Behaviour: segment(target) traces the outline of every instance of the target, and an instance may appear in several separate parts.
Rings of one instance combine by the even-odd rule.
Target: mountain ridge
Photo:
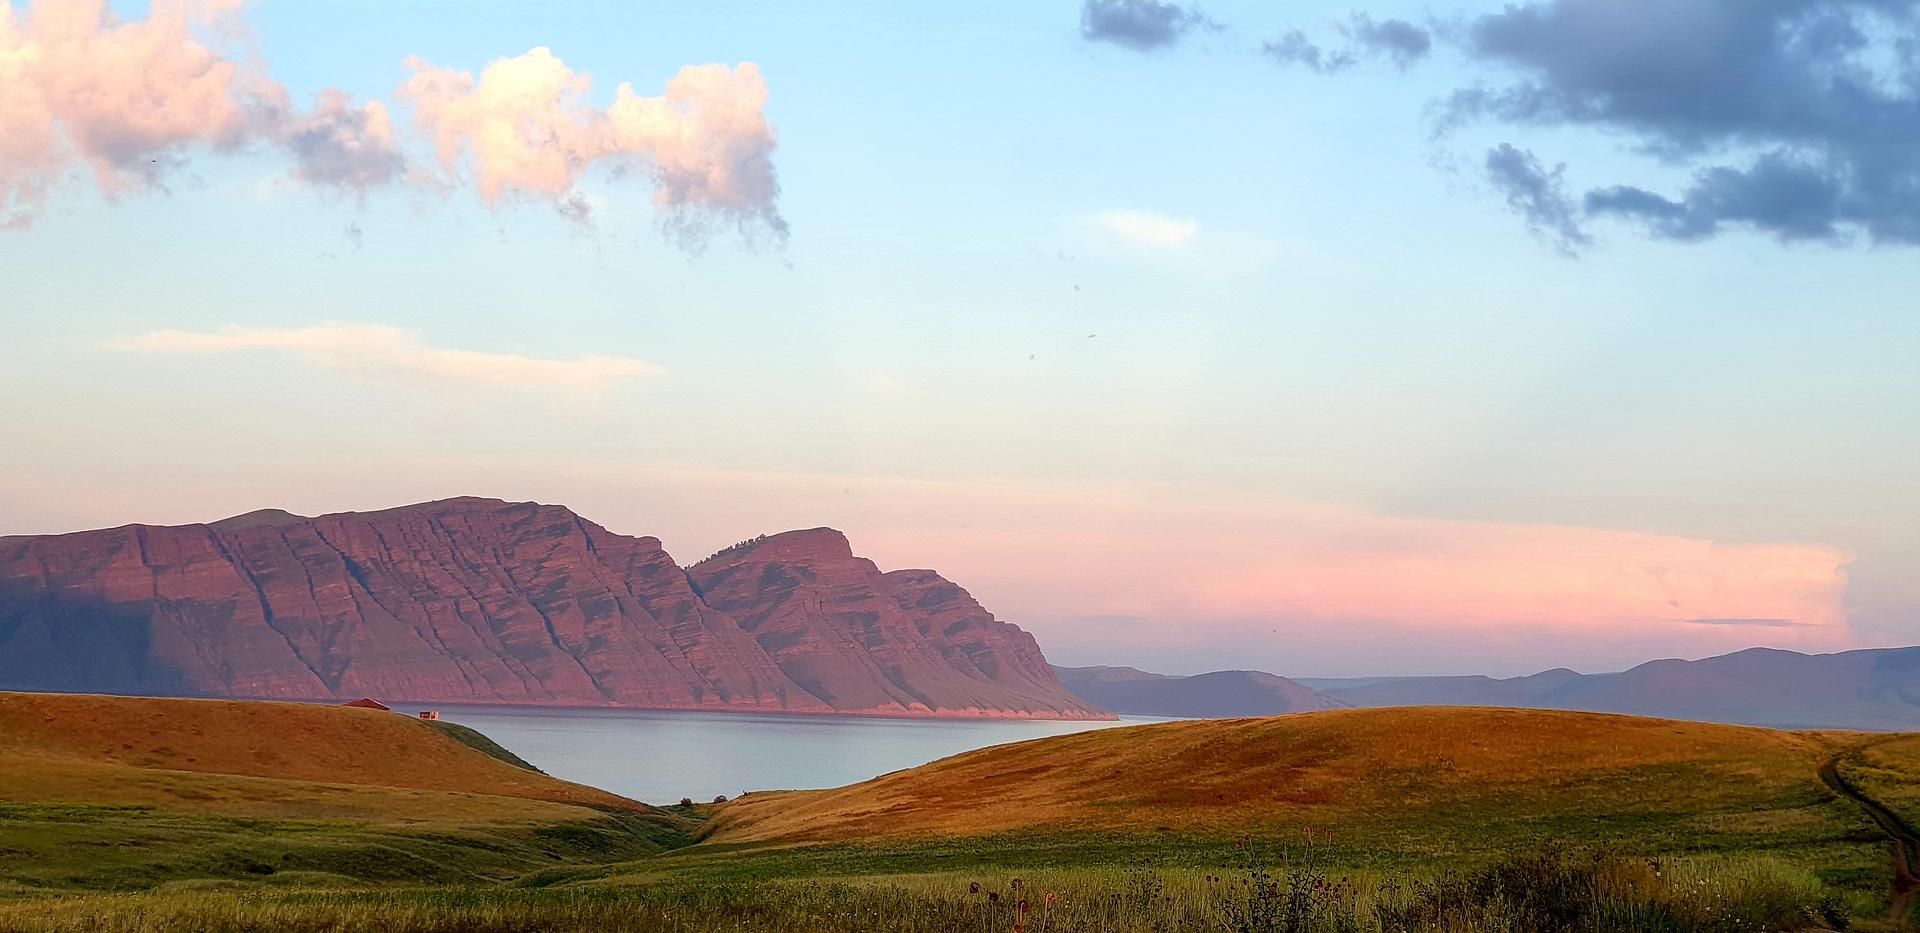
[[[1612,713],[1779,728],[1920,729],[1920,647],[1863,649],[1817,654],[1766,647],[1755,647],[1701,659],[1653,659],[1623,671],[1585,674],[1562,667],[1506,679],[1477,675],[1280,679],[1317,696],[1326,708],[1355,707],[1465,706],[1523,708]],[[1291,710],[1249,703],[1204,714],[1177,711],[1198,701],[1180,694],[1184,687],[1207,685],[1207,679],[1246,671],[1172,677],[1124,668],[1060,668],[1062,681],[1085,698],[1121,712],[1148,715],[1255,716],[1312,709],[1302,697]],[[1098,671],[1110,681],[1104,688],[1085,683]],[[1112,682],[1116,671],[1128,672],[1119,684]]]
[[[755,539],[777,544],[728,558],[793,582],[775,589],[745,584],[726,594],[730,605],[774,612],[810,633],[806,647],[779,644],[781,628],[757,634],[695,589],[693,568],[682,568],[654,537],[617,535],[561,506],[458,496],[388,509],[307,517],[267,508],[208,523],[173,526],[136,524],[67,534],[0,538],[0,688],[85,692],[317,699],[381,696],[404,700],[952,717],[1109,718],[1060,687],[1030,636],[966,598],[962,613],[935,632],[924,609],[906,606],[914,578],[887,579],[836,530],[816,529]],[[814,565],[861,571],[852,592],[874,605],[853,611],[827,598]],[[789,667],[820,685],[827,656],[859,673],[834,672],[842,693],[821,697],[788,674]],[[857,664],[861,637],[886,642],[903,660],[892,667]],[[889,687],[853,689],[862,678],[888,680]]]

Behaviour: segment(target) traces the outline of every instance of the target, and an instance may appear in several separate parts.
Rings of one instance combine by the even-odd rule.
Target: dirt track
[[[1906,920],[1914,894],[1920,883],[1916,878],[1916,867],[1920,867],[1920,835],[1897,814],[1858,790],[1839,773],[1839,764],[1846,755],[1857,753],[1859,748],[1850,752],[1832,756],[1822,763],[1818,770],[1819,777],[1824,784],[1859,807],[1890,839],[1893,868],[1893,891],[1889,914],[1892,921],[1902,923]]]

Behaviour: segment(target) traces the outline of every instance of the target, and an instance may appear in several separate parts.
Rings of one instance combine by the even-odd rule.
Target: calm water
[[[1125,718],[1118,722],[956,721],[904,720],[813,716],[515,708],[462,706],[441,708],[445,718],[479,730],[549,774],[649,802],[669,804],[687,796],[699,801],[754,790],[827,788],[849,784],[972,749],[1021,740],[1158,720]]]

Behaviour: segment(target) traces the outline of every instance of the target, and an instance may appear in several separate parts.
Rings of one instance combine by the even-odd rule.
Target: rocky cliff
[[[827,529],[773,536],[683,571],[654,538],[616,535],[561,507],[468,498],[312,518],[265,510],[202,526],[133,526],[65,535],[0,538],[0,689],[315,699],[366,696],[423,701],[949,716],[1104,718],[1108,715],[1065,691],[1026,632],[995,619],[957,587],[929,571],[880,572]]]
[[[723,553],[691,567],[689,577],[706,604],[728,614],[770,654],[777,666],[810,695],[844,710],[903,709],[918,713],[942,710],[981,715],[1083,715],[1094,708],[1066,692],[1029,633],[993,617],[962,588],[925,569],[882,573],[871,561],[854,556],[844,535],[826,528],[777,535]]]

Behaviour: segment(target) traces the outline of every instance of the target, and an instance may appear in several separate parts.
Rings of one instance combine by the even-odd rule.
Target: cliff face
[[[1097,710],[1065,691],[1030,635],[1011,624],[998,621],[961,588],[929,570],[882,572],[870,561],[853,555],[846,537],[828,528],[780,534],[718,555],[689,569],[693,583],[707,604],[732,616],[803,690],[842,709],[861,711],[904,709],[917,714],[946,709],[974,714],[1083,718]]]
[[[935,574],[911,571],[897,586],[850,552],[843,537],[827,530],[776,536],[751,549],[758,578],[721,587],[727,600],[705,600],[656,538],[615,535],[561,507],[456,498],[386,511],[305,518],[267,510],[208,525],[128,527],[66,535],[0,538],[0,689],[290,698],[385,697],[429,701],[923,715],[1084,717],[1107,715],[1070,696],[1051,675],[1029,635],[992,617]],[[873,571],[871,606],[814,613],[827,597],[808,581],[840,578],[854,564]],[[924,574],[953,592],[912,609],[890,595],[895,590],[921,597],[940,589],[912,574]],[[745,565],[745,550],[715,558],[723,566]],[[817,602],[783,606],[783,591]],[[760,613],[736,617],[734,606]]]

